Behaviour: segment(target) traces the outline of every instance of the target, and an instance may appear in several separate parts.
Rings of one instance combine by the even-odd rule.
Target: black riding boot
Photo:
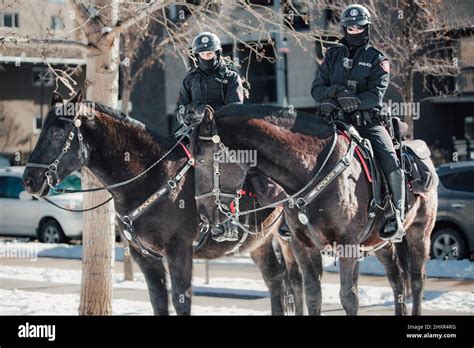
[[[228,220],[222,224],[211,227],[211,231],[212,237],[215,241],[219,242],[228,241],[237,241],[238,239],[238,225],[234,224],[231,220]]]
[[[281,238],[286,241],[291,241],[292,237],[291,231],[290,230],[287,224],[285,219],[283,217],[283,220],[279,227],[278,232]]]
[[[400,169],[388,173],[387,178],[391,193],[392,193],[392,201],[395,208],[394,214],[386,220],[385,226],[381,230],[379,234],[380,238],[386,240],[391,240],[394,242],[401,242],[403,237],[405,234],[405,230],[403,225],[405,204],[405,192],[404,175],[402,170]]]

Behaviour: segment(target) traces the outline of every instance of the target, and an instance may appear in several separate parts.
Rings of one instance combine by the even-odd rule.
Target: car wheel
[[[434,232],[431,238],[431,256],[433,259],[444,260],[460,260],[465,258],[467,254],[467,249],[466,244],[460,232],[452,228],[442,228]]]
[[[41,226],[39,232],[39,238],[40,242],[47,243],[62,243],[66,241],[66,238],[60,226],[57,221],[53,220],[46,220]]]

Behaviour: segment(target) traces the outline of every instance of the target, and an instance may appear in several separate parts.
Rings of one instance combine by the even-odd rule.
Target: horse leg
[[[264,281],[270,292],[271,308],[272,315],[284,315],[282,300],[282,288],[283,284],[282,279],[283,275],[272,245],[272,235],[269,235],[263,243],[251,251],[250,255],[252,259],[258,266],[262,274]]]
[[[393,248],[384,248],[374,253],[378,259],[383,265],[388,279],[394,293],[394,297],[395,315],[407,315],[406,302],[406,283],[403,275],[398,265],[394,262],[393,253]]]
[[[171,281],[172,289],[172,301],[177,315],[191,315],[192,280],[192,266],[193,249],[192,244],[186,241],[178,239],[173,239],[167,246],[167,258]]]
[[[304,246],[295,238],[292,247],[293,251],[300,268],[302,274],[306,304],[308,312],[308,315],[320,315],[321,313],[322,296],[321,287],[322,265],[322,261],[315,262],[313,253],[318,251],[310,250]],[[297,231],[297,233],[302,234],[305,232],[303,231]],[[294,230],[292,228],[292,232],[295,236]],[[319,259],[321,260],[320,254]]]
[[[359,263],[357,258],[353,257],[342,257],[339,259],[340,265],[340,297],[341,303],[347,315],[357,315],[358,309],[359,308],[358,289],[357,284]]]
[[[145,278],[147,285],[150,299],[155,315],[169,315],[168,304],[168,295],[166,287],[166,271],[162,260],[158,261],[149,257],[145,256],[138,252],[132,247],[130,247],[131,254],[133,258],[137,263]]]
[[[299,316],[303,314],[304,299],[303,298],[303,282],[300,270],[294,254],[293,254],[291,246],[286,242],[280,241],[281,248],[285,263],[287,272],[287,276],[291,286],[293,299],[295,306],[295,315]],[[319,252],[316,256],[320,256]]]
[[[430,240],[429,235],[429,232],[427,238],[425,233],[423,237],[420,237],[420,232],[425,230],[424,226],[429,226],[430,224],[423,225],[423,224],[414,223],[408,229],[405,242],[408,249],[410,263],[409,274],[413,302],[412,307],[412,315],[421,315],[422,311],[423,291],[426,277],[425,270],[426,264],[429,258],[429,246]]]

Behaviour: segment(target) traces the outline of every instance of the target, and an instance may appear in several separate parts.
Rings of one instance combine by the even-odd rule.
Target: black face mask
[[[211,70],[215,68],[218,64],[219,60],[217,56],[217,54],[215,57],[209,60],[205,60],[198,56],[198,61],[197,63],[200,68],[204,70]]]
[[[360,46],[365,44],[369,41],[369,37],[368,28],[366,25],[364,29],[365,30],[360,33],[356,34],[350,34],[348,33],[346,28],[344,28],[344,34],[348,44],[352,47]]]

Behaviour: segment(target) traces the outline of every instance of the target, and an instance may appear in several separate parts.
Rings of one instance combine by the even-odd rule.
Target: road
[[[269,311],[270,307],[269,297],[261,298],[240,298],[225,296],[221,294],[205,295],[197,293],[193,299],[193,304],[205,307],[211,306],[216,307],[234,307],[258,311]],[[0,279],[0,289],[16,289],[25,291],[55,294],[80,294],[79,284],[42,282],[24,279]],[[243,278],[261,280],[261,276],[256,266],[249,264],[215,263],[210,262],[209,270],[211,285],[213,277]],[[2,265],[9,266],[52,268],[69,270],[81,270],[81,260],[49,258],[38,258],[35,262],[25,259],[2,259]],[[474,281],[462,280],[436,279],[427,279],[426,290],[445,291],[465,291],[472,292],[474,288]],[[138,301],[148,301],[148,292],[143,289],[135,289],[115,288],[114,293],[114,298]],[[393,310],[392,306],[371,305],[360,306],[359,315],[393,315]],[[359,279],[359,286],[366,285],[380,287],[390,287],[385,277],[361,275]],[[345,315],[340,303],[323,303],[323,315]],[[424,310],[424,314],[441,315],[472,315],[472,313],[447,310]],[[323,277],[323,284],[339,284],[339,274],[326,272]],[[194,277],[205,277],[205,268],[203,263],[197,263],[194,267]],[[115,272],[123,272],[123,262],[116,262]],[[138,273],[138,266],[134,263],[134,270]]]

